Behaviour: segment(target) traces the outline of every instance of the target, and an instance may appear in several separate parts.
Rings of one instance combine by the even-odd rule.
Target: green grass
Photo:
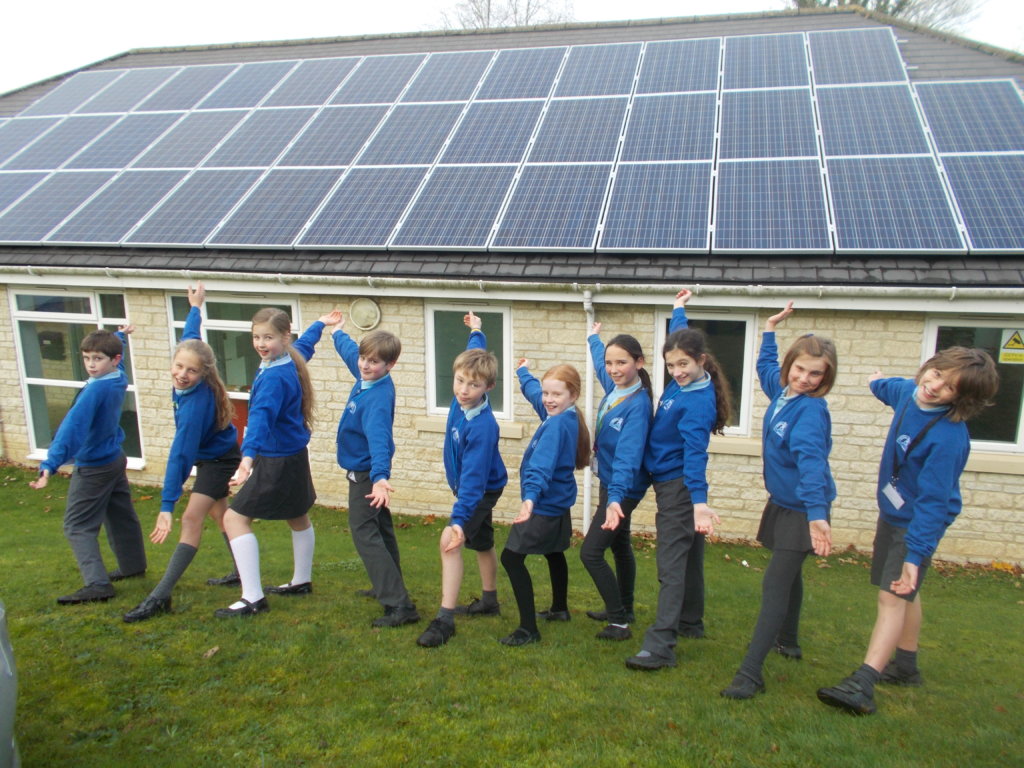
[[[875,591],[869,586],[866,558],[847,553],[805,565],[804,661],[792,663],[773,655],[766,664],[767,694],[747,703],[719,698],[741,658],[756,616],[765,550],[716,542],[707,549],[708,639],[680,641],[680,666],[655,673],[630,672],[622,660],[639,648],[639,640],[605,644],[592,637],[600,627],[582,612],[600,606],[595,588],[578,560],[578,541],[569,552],[571,624],[542,625],[543,643],[513,650],[495,642],[517,624],[514,602],[503,573],[498,580],[504,616],[458,621],[458,635],[442,649],[420,649],[414,641],[426,623],[387,631],[369,628],[380,607],[353,592],[369,585],[339,510],[315,507],[317,555],[313,596],[272,599],[272,612],[247,620],[216,620],[212,611],[233,601],[238,591],[205,586],[206,577],[223,575],[230,563],[222,539],[209,524],[199,554],[174,593],[174,614],[128,626],[120,615],[142,599],[159,578],[174,545],[151,546],[148,577],[119,583],[117,597],[107,603],[60,607],[53,598],[78,587],[80,579],[61,531],[66,479],[56,477],[42,493],[28,490],[29,471],[0,465],[0,596],[6,604],[19,674],[18,737],[25,766],[383,766],[404,763],[426,766],[952,766],[1019,765],[1024,751],[1024,593],[1020,574],[984,569],[940,568],[930,572],[924,593],[926,623],[921,658],[927,685],[918,689],[878,688],[878,715],[855,719],[820,705],[813,692],[859,666],[874,617]],[[399,539],[407,582],[425,618],[433,617],[439,598],[438,535],[446,519],[400,518]],[[284,523],[257,524],[266,583],[287,582],[291,572],[290,536]],[[653,545],[638,540],[637,636],[653,618],[657,589]],[[158,491],[139,487],[135,502],[147,534],[158,508]],[[541,608],[549,596],[544,558],[533,557],[530,563]],[[474,559],[468,555],[463,599],[479,591]]]

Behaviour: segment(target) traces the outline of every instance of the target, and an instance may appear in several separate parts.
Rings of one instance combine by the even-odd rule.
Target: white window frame
[[[18,365],[22,399],[28,433],[29,449],[28,459],[42,461],[48,457],[48,448],[37,447],[29,396],[29,386],[56,386],[71,389],[81,389],[84,385],[84,380],[70,380],[48,379],[27,376],[24,370],[24,354],[19,327],[20,321],[32,321],[81,325],[116,330],[118,326],[128,324],[129,318],[102,315],[101,295],[120,295],[128,312],[127,301],[123,291],[92,290],[60,290],[11,287],[8,294]],[[62,298],[86,298],[94,311],[88,313],[44,312],[18,309],[17,296],[52,296]],[[141,404],[139,400],[134,364],[134,356],[132,356],[131,381],[126,391],[133,394],[136,407],[136,416],[139,435],[140,457],[127,456],[127,468],[135,470],[145,469],[145,435]],[[69,352],[79,354],[77,349]]]
[[[503,304],[489,304],[466,302],[456,304],[445,302],[425,302],[426,354],[425,364],[428,414],[447,417],[450,408],[433,405],[437,401],[436,380],[437,369],[435,339],[434,314],[439,311],[463,313],[472,310],[489,313],[501,313],[502,319],[503,350],[494,354],[502,361],[504,372],[504,380],[502,390],[504,409],[500,411],[494,410],[495,419],[507,421],[513,419],[512,390],[512,381],[516,376],[511,364],[512,354],[511,349],[512,333],[511,306]],[[488,330],[486,326],[482,329],[486,336]],[[445,402],[451,402],[449,392]]]
[[[922,364],[936,353],[938,331],[940,327],[993,328],[1024,327],[1024,317],[1010,318],[979,318],[975,317],[965,318],[957,316],[936,316],[927,318],[922,341],[922,351],[920,364]],[[1015,443],[978,440],[971,440],[971,449],[989,453],[1020,454],[1024,453],[1024,396],[1020,407],[1017,438]]]
[[[687,317],[689,321],[700,320],[719,320],[745,323],[743,358],[748,369],[745,375],[741,376],[740,408],[736,426],[725,426],[724,436],[751,437],[752,408],[756,375],[756,358],[754,348],[757,324],[757,315],[751,312],[713,311],[704,310],[692,311],[687,308]],[[667,338],[667,327],[672,314],[671,310],[656,313],[655,348],[650,355],[648,366],[651,375],[655,404],[664,390],[663,380],[664,362],[661,351]]]

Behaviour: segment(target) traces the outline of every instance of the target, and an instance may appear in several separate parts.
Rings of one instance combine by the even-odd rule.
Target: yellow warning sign
[[[1024,330],[1016,329],[1003,329],[999,353],[999,363],[1010,364],[1024,364]]]

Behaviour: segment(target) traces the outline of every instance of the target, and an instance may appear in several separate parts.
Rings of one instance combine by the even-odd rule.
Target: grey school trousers
[[[390,510],[386,507],[374,508],[365,496],[371,492],[373,484],[368,472],[349,471],[348,516],[350,529],[353,541],[369,576],[375,597],[383,606],[397,608],[411,604],[402,576],[398,547]]]
[[[101,554],[98,537],[101,524],[106,528],[107,538],[122,573],[131,574],[145,571],[147,564],[142,529],[131,500],[131,494],[125,471],[127,458],[122,454],[111,463],[101,466],[75,466],[69,485],[64,522],[64,532],[77,562],[85,585],[108,585],[110,581]]]

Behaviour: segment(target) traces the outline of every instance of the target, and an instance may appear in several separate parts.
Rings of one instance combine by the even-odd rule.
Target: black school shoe
[[[506,637],[500,639],[499,642],[506,646],[517,647],[541,641],[540,631],[530,630],[523,627],[519,627]]]
[[[737,673],[728,687],[719,692],[722,697],[737,700],[753,699],[757,694],[765,692],[765,685],[763,680],[755,680],[742,673]]]
[[[881,674],[880,682],[885,684],[916,687],[923,685],[923,678],[920,671],[916,670],[911,673],[902,673],[894,660],[889,662],[883,670]]]
[[[258,613],[269,611],[269,604],[265,596],[254,602],[250,602],[243,598],[239,598],[243,605],[238,608],[233,608],[229,607],[225,608],[217,609],[214,614],[217,618],[229,618],[254,615]]]
[[[777,642],[774,647],[775,652],[789,660],[802,660],[802,651],[799,645],[787,645]]]
[[[143,602],[123,615],[123,621],[130,623],[146,620],[160,613],[169,613],[171,609],[171,597],[159,598],[147,597]]]
[[[137,572],[125,574],[118,568],[108,572],[108,579],[112,582],[141,577],[145,575],[145,569]]]
[[[473,617],[488,616],[500,616],[500,605],[497,603],[491,604],[485,603],[482,599],[474,597],[468,605],[458,606],[454,609],[455,614]]]
[[[414,605],[408,605],[399,607],[389,606],[385,606],[385,611],[384,615],[372,621],[372,626],[377,628],[388,627],[396,627],[419,622],[421,618]]]
[[[115,591],[113,587],[109,585],[88,585],[70,594],[61,596],[57,598],[57,603],[63,605],[79,604],[90,602],[99,602],[106,601],[115,596]]]
[[[609,622],[609,616],[607,610],[587,610],[586,615],[587,617],[596,621],[607,623]],[[635,623],[635,612],[631,609],[627,609],[623,621],[625,623]]]
[[[240,575],[235,571],[222,577],[208,579],[206,583],[211,586],[238,586],[241,584]]]
[[[627,627],[621,627],[610,623],[595,635],[596,638],[606,640],[620,641],[630,639],[632,636],[631,630]]]
[[[822,688],[817,691],[817,696],[820,701],[830,706],[835,707],[856,715],[872,714],[877,710],[872,696],[867,693],[859,681],[851,676],[845,679],[835,686]]]
[[[561,611],[549,610],[551,609],[537,612],[537,617],[550,622],[568,622],[571,620],[571,616],[568,610]]]
[[[293,584],[289,582],[288,584],[279,586],[264,586],[264,593],[279,595],[299,595],[310,594],[313,590],[311,581],[298,584]]]
[[[665,668],[678,666],[676,660],[664,657],[656,656],[642,650],[641,652],[625,660],[625,665],[630,669],[646,671],[653,671]]]
[[[435,617],[430,623],[427,628],[416,641],[418,646],[425,647],[439,647],[455,636],[456,630],[454,622],[447,622]]]

